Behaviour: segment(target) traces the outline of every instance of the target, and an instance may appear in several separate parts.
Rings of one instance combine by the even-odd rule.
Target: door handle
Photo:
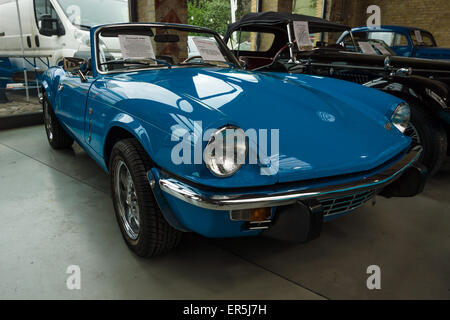
[[[58,89],[59,92],[63,91],[64,87],[64,85],[63,84],[59,84]]]

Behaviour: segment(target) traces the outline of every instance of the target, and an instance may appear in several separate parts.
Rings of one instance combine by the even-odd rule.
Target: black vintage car
[[[358,83],[387,92],[401,98],[409,103],[411,108],[411,123],[405,134],[411,136],[416,143],[424,147],[423,163],[427,166],[431,174],[437,173],[449,151],[450,123],[450,106],[449,97],[450,75],[450,62],[396,56],[383,42],[375,40],[362,42],[351,33],[351,28],[319,18],[301,15],[270,12],[247,14],[240,20],[230,25],[224,39],[247,68],[254,71],[300,73],[337,78]],[[295,21],[304,21],[308,22],[312,47],[305,48],[297,46],[294,34],[295,32],[293,25]],[[351,36],[347,41],[340,43],[335,42],[343,32],[349,32]]]

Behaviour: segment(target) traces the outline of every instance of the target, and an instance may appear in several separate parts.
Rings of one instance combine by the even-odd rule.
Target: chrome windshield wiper
[[[123,59],[107,61],[106,62],[100,63],[100,65],[117,64],[123,64],[127,63],[134,64],[142,65],[151,66],[150,62],[155,62],[160,65],[164,65],[168,67],[168,68],[172,68],[171,64],[165,61],[157,59],[150,58],[140,59],[134,59],[126,58],[128,59]]]

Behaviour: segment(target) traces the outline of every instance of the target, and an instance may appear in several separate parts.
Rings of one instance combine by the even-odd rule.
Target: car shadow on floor
[[[146,297],[167,298],[293,298],[308,295],[298,289],[306,288],[330,298],[450,298],[449,283],[450,259],[442,254],[450,251],[448,229],[450,225],[450,204],[448,194],[450,182],[448,161],[441,173],[430,179],[424,194],[414,198],[384,199],[380,198],[376,207],[367,204],[353,213],[324,225],[321,237],[307,244],[290,244],[262,237],[229,239],[209,239],[193,234],[186,234],[179,248],[164,256],[149,260],[136,257],[126,247],[115,219],[110,196],[108,176],[76,143],[71,150],[55,151],[48,146],[42,127],[34,127],[0,133],[0,143],[30,158],[24,160],[34,168],[46,168],[39,165],[33,165],[32,159],[48,167],[41,179],[53,179],[52,192],[45,192],[50,198],[40,200],[44,210],[48,208],[54,209],[53,216],[59,219],[49,227],[53,237],[62,241],[62,247],[50,241],[48,245],[65,256],[65,241],[69,240],[70,248],[77,253],[76,257],[93,268],[92,284],[114,280],[107,288],[121,291],[121,296],[138,299],[140,294]],[[368,291],[366,267],[373,264],[381,265],[383,272],[383,290],[379,292]],[[30,181],[29,171],[21,178],[20,165],[17,176],[24,181]],[[44,246],[49,236],[43,231],[39,233]],[[153,285],[158,294],[150,297],[148,287]],[[33,187],[36,196],[40,195],[38,187]],[[90,187],[81,187],[80,183]]]

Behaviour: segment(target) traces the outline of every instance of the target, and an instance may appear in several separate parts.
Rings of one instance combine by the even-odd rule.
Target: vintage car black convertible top
[[[289,41],[286,26],[293,21],[308,21],[310,33],[331,32],[351,32],[351,27],[324,19],[310,16],[296,14],[272,12],[263,12],[261,13],[251,13],[247,14],[234,23],[230,24],[223,40],[226,42],[231,38],[232,33],[238,30],[261,32],[269,30],[275,34],[273,48],[267,52],[268,55],[275,53]],[[424,59],[411,58],[393,55],[388,59],[391,66],[396,68],[413,67],[416,75],[433,76],[433,78],[443,80],[449,84],[447,74],[443,75],[440,72],[450,72],[450,62]],[[384,66],[386,56],[366,55],[355,55],[351,52],[346,51],[344,47],[340,50],[333,46],[335,50],[303,52],[302,57],[309,59],[313,57],[322,61],[344,61],[361,63],[368,65],[385,67]]]
[[[263,25],[268,25],[286,30],[286,24],[293,21],[306,21],[309,23],[310,31],[313,33],[330,31],[330,28],[336,31],[343,31],[351,30],[351,28],[346,26],[323,19],[315,17],[296,14],[272,12],[264,12],[260,13],[252,13],[246,14],[243,18],[236,22],[229,25],[225,38],[228,38],[231,33],[242,28],[243,31],[255,31],[259,30],[258,26]]]

